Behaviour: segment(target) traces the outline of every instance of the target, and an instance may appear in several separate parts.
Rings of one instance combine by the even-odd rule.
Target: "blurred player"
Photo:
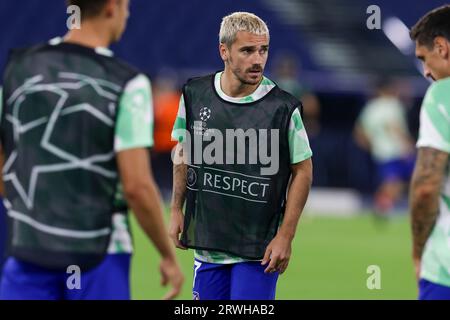
[[[359,145],[370,152],[376,163],[378,176],[380,183],[375,195],[375,212],[379,215],[385,215],[392,210],[395,205],[400,199],[410,179],[414,165],[414,154],[413,143],[408,130],[405,108],[396,94],[395,88],[390,80],[382,78],[378,82],[376,86],[376,97],[367,102],[360,115],[355,126],[355,138]]]
[[[273,73],[275,78],[274,80],[281,89],[291,94],[302,102],[302,108],[303,110],[302,119],[308,134],[310,140],[320,133],[320,117],[321,107],[319,99],[307,84],[299,80],[302,78],[301,67],[294,55],[286,54],[277,56],[274,64],[275,66]]]
[[[1,126],[1,142],[5,157],[3,172],[6,194],[6,205],[11,225],[9,241],[9,257],[5,264],[0,290],[1,299],[129,299],[130,262],[132,249],[127,213],[127,206],[122,197],[122,189],[129,205],[141,226],[154,243],[162,257],[160,268],[163,284],[169,283],[173,288],[166,298],[173,298],[179,293],[183,280],[163,219],[159,194],[152,178],[148,150],[152,145],[152,107],[150,83],[146,76],[114,57],[108,46],[119,39],[124,31],[129,13],[129,0],[71,0],[67,4],[80,6],[82,16],[81,29],[70,30],[63,39],[53,39],[48,43],[13,52],[5,69]],[[72,275],[77,268],[81,271],[78,283]]]
[[[413,241],[413,257],[417,278],[419,282],[419,299],[450,299],[450,179],[449,164],[450,142],[450,6],[446,5],[430,12],[420,19],[410,32],[411,37],[416,43],[416,55],[423,63],[424,75],[436,81],[429,88],[426,94],[421,108],[419,136],[417,144],[418,150],[418,156],[411,184],[410,199]]]
[[[238,128],[245,131],[256,129],[266,131],[279,130],[279,137],[275,142],[280,149],[271,149],[279,158],[279,168],[276,173],[265,175],[261,173],[262,161],[252,164],[237,164],[233,161],[195,164],[175,164],[170,234],[177,248],[195,248],[193,299],[274,299],[278,275],[286,270],[291,254],[291,244],[295,234],[297,224],[307,198],[312,178],[311,151],[299,111],[300,101],[278,87],[263,74],[268,55],[269,41],[269,32],[265,23],[254,14],[237,12],[223,18],[220,30],[219,53],[225,65],[225,71],[191,80],[185,85],[172,137],[180,142],[177,156],[188,148],[192,150],[192,142],[205,134],[208,128],[221,135]],[[218,154],[223,152],[235,158],[252,152],[248,141],[244,150],[219,146]],[[267,143],[268,135],[259,134],[259,143]],[[286,192],[290,177],[291,181],[286,204]],[[185,215],[182,210],[186,199]],[[200,151],[206,152],[210,144]]]

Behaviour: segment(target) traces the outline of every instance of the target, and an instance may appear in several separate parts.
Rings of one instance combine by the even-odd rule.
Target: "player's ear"
[[[228,59],[228,48],[226,44],[222,43],[219,44],[219,49],[220,55],[223,61],[226,62]]]
[[[441,36],[439,36],[434,39],[434,45],[436,50],[440,57],[446,60],[448,59],[449,53],[449,44],[448,40]]]
[[[450,43],[447,39],[445,42],[444,55],[444,59],[449,60],[450,56]]]
[[[104,16],[105,14],[107,18],[110,18],[116,15],[116,11],[118,6],[118,1],[116,0],[107,0],[103,9]]]

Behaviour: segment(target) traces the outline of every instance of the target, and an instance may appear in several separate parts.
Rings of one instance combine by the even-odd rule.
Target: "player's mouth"
[[[249,70],[248,73],[250,76],[255,77],[260,76],[262,74],[262,70]]]

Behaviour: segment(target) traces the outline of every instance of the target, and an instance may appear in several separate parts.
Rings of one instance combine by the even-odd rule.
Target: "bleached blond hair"
[[[270,38],[269,30],[265,22],[260,18],[254,14],[247,12],[235,12],[231,14],[223,17],[220,28],[219,37],[219,42],[224,44],[229,47],[233,44],[236,39],[237,33],[239,31],[244,31],[258,35],[267,35],[269,41]]]

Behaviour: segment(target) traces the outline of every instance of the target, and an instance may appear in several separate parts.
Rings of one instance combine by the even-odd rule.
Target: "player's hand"
[[[172,290],[165,295],[163,299],[166,300],[171,300],[178,296],[181,290],[182,286],[184,282],[184,276],[175,258],[165,258],[160,262],[161,285],[165,287],[168,283],[171,287],[172,285]]]
[[[184,215],[181,210],[173,209],[172,208],[171,213],[169,228],[169,235],[173,242],[176,247],[180,249],[186,250],[187,248],[183,246],[180,240],[180,234],[182,233],[184,226]]]
[[[266,273],[270,273],[278,271],[280,274],[284,273],[288,266],[291,254],[291,239],[282,235],[283,234],[278,234],[269,244],[266,249],[264,257],[262,261],[261,265],[266,265],[268,262],[269,264],[264,272]]]

